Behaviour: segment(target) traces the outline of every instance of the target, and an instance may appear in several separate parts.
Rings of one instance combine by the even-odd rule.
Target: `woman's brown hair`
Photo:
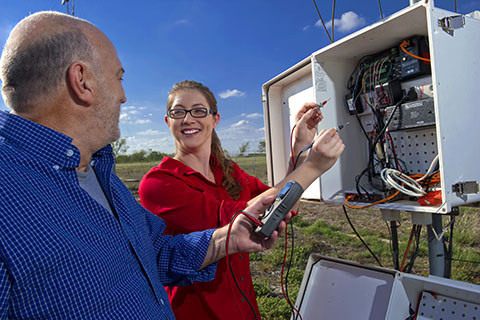
[[[232,175],[234,163],[226,157],[222,148],[221,143],[214,129],[213,128],[211,146],[211,152],[216,158],[223,171],[223,179],[222,184],[231,197],[236,200],[238,197],[242,188],[240,183],[234,179]],[[209,105],[209,108],[216,113],[218,112],[217,102],[215,97],[209,88],[198,82],[190,80],[184,80],[173,85],[173,87],[169,92],[167,103],[167,112],[171,108],[176,94],[178,91],[185,90],[197,90],[205,97]]]

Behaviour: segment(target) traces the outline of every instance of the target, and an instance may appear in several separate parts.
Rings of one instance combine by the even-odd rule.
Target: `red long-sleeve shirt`
[[[165,157],[159,165],[151,169],[143,178],[139,187],[139,193],[142,205],[166,221],[167,225],[165,232],[172,235],[221,227],[229,223],[232,217],[237,211],[245,208],[247,201],[270,188],[256,178],[248,175],[235,164],[233,177],[242,184],[242,190],[237,200],[233,200],[222,185],[223,172],[212,155],[210,163],[215,177],[216,183],[207,180],[203,175],[180,162],[169,157]],[[197,282],[192,285],[184,287],[166,287],[174,313],[177,319],[254,319],[253,314],[248,304],[236,287],[225,259],[218,262],[216,277],[213,281],[205,283]],[[253,306],[257,314],[257,318],[260,319],[251,277],[249,265],[249,255],[244,252],[230,256],[230,261],[237,281]]]

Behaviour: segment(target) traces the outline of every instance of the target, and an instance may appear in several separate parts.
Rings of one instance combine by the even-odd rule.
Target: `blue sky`
[[[207,0],[200,1],[192,0],[131,1],[123,0],[75,0],[75,15],[93,22],[108,35],[117,48],[120,58],[126,70],[124,85],[128,101],[122,107],[120,122],[122,136],[127,138],[130,153],[142,149],[173,153],[173,140],[164,122],[165,106],[168,91],[175,82],[187,79],[199,81],[210,87],[217,97],[221,119],[217,131],[224,148],[231,152],[236,152],[241,144],[249,142],[249,151],[256,151],[259,141],[264,140],[263,106],[261,100],[261,85],[319,49],[329,44],[329,40],[320,22],[312,0],[247,0],[241,1]],[[335,4],[335,41],[381,19],[377,1],[340,0]],[[66,11],[60,0],[0,0],[0,42],[3,46],[10,30],[17,22],[30,13],[42,10]],[[409,0],[382,0],[381,5],[385,17],[409,5]],[[330,26],[332,15],[332,1],[316,0],[325,23]],[[458,1],[458,12],[465,13],[480,9],[480,0]],[[454,0],[435,0],[435,6],[454,11]],[[0,109],[7,109],[1,100]]]

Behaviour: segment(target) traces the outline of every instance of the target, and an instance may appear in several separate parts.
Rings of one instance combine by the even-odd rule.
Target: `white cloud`
[[[216,130],[222,144],[222,147],[228,150],[232,153],[238,152],[240,146],[245,143],[249,141],[249,151],[253,151],[257,149],[258,143],[265,140],[265,135],[264,128],[259,128],[255,126],[255,124],[246,120],[241,120],[233,124],[228,127],[222,128],[217,127]]]
[[[131,119],[132,118],[128,115],[130,114],[125,113],[121,113],[120,118],[119,118],[121,123],[128,123]]]
[[[245,95],[245,92],[240,91],[236,89],[231,90],[229,89],[223,92],[219,93],[219,97],[223,99],[226,99],[232,97],[240,97]]]
[[[310,27],[310,25],[307,25],[303,27],[302,30],[305,31],[309,29]]]
[[[239,127],[244,126],[249,124],[251,123],[246,120],[241,120],[239,121],[238,122],[231,125],[231,128]]]
[[[134,122],[136,124],[147,124],[153,122],[149,119],[139,119]]]
[[[186,19],[181,19],[179,20],[178,20],[173,24],[178,25],[188,25],[191,23]]]
[[[349,11],[342,14],[340,19],[335,19],[334,23],[335,27],[335,30],[344,33],[354,30],[366,24],[366,20],[362,17],[361,17],[356,13],[352,11]],[[314,25],[318,27],[323,27],[321,22],[319,19]],[[326,27],[331,29],[332,24],[331,20],[326,23]]]
[[[136,114],[139,112],[136,110],[131,110],[127,112],[130,114]]]
[[[164,134],[166,133],[158,130],[149,129],[147,130],[136,133],[139,135],[147,136],[160,135]]]
[[[133,153],[142,150],[152,150],[167,153],[174,153],[174,142],[172,136],[166,137],[157,138],[143,137],[139,137],[133,136],[131,137],[127,137],[127,145],[129,146],[128,153]]]
[[[259,118],[263,118],[263,114],[257,113],[245,114],[247,113],[242,113],[241,116],[244,117],[251,119]]]

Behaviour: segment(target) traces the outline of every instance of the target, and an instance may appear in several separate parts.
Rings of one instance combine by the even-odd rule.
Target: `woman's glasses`
[[[199,107],[201,108],[194,108],[189,110],[181,109],[171,109],[167,111],[167,114],[170,118],[175,119],[181,119],[185,118],[187,113],[190,113],[191,116],[195,118],[203,118],[210,114],[216,115],[216,112],[211,110],[204,107]]]

